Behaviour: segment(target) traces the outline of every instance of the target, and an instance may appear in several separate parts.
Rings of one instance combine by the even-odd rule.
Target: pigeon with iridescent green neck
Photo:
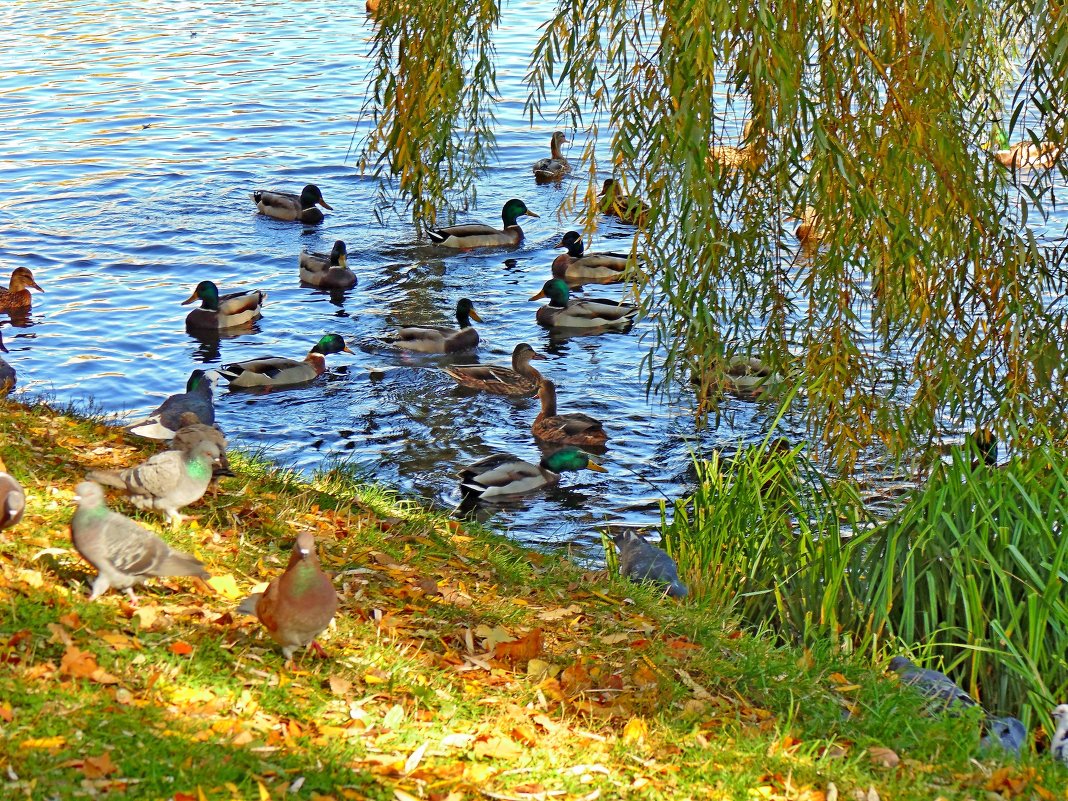
[[[78,507],[71,521],[72,540],[76,550],[99,572],[92,585],[90,600],[95,599],[112,587],[127,592],[133,602],[137,601],[132,588],[152,577],[175,576],[196,576],[206,580],[210,576],[200,561],[192,556],[173,549],[153,533],[126,517],[107,508],[102,488],[91,480],[79,484],[74,492]]]
[[[257,616],[272,638],[281,646],[284,657],[288,660],[298,648],[310,645],[323,652],[314,639],[329,625],[337,609],[337,594],[329,577],[321,570],[316,552],[314,536],[303,531],[296,539],[290,560],[283,574],[270,583],[263,593],[255,593],[244,600],[237,609],[241,613]]]
[[[187,452],[172,450],[158,453],[136,467],[118,471],[91,471],[86,478],[126,491],[131,503],[138,508],[162,511],[175,526],[182,520],[179,509],[197,501],[203,496],[212,478],[213,465],[221,456],[218,446],[213,442],[205,440],[198,443]]]

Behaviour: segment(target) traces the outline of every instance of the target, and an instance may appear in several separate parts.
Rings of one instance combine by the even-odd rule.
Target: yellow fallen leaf
[[[223,575],[214,575],[206,581],[216,592],[228,599],[233,600],[242,599],[246,597],[244,592],[238,587],[232,574],[227,574]]]
[[[20,748],[47,749],[57,749],[62,747],[66,742],[64,737],[60,736],[52,736],[54,737],[36,738],[23,741],[20,745]]]
[[[270,793],[269,792],[262,782],[257,780],[258,789],[259,793],[259,801],[271,801]]]
[[[641,718],[635,717],[630,719],[624,727],[622,737],[624,744],[639,744],[645,741],[648,736],[648,728],[646,722]]]

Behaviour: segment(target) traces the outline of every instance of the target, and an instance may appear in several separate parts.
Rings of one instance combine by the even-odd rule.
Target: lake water
[[[550,358],[537,365],[557,383],[561,411],[581,410],[603,419],[612,438],[602,461],[609,473],[566,473],[558,487],[495,515],[528,544],[592,546],[604,520],[653,525],[660,519],[655,500],[685,492],[693,449],[757,441],[765,434],[768,410],[744,401],[729,401],[719,424],[697,434],[686,403],[678,407],[647,399],[638,366],[645,349],[642,324],[629,333],[555,340],[534,323],[535,304],[526,301],[545,281],[561,234],[576,225],[556,214],[567,190],[534,184],[529,164],[547,153],[552,121],[529,127],[521,115],[524,76],[537,29],[553,7],[544,1],[507,5],[497,37],[500,159],[479,182],[479,204],[469,218],[499,224],[502,203],[520,196],[542,219],[523,218],[527,239],[518,251],[450,255],[421,246],[404,210],[376,219],[375,180],[361,176],[345,159],[360,121],[370,23],[360,2],[105,3],[94,0],[6,0],[0,10],[0,92],[7,135],[0,140],[0,281],[18,264],[30,267],[47,294],[37,295],[29,327],[3,329],[23,392],[94,405],[133,418],[182,388],[192,369],[268,354],[302,357],[323,332],[341,332],[356,353],[329,357],[330,374],[307,388],[264,394],[217,392],[218,421],[236,445],[306,471],[341,460],[406,493],[450,507],[459,500],[455,469],[499,449],[536,462],[541,455],[528,431],[539,402],[464,392],[439,370],[443,358],[395,352],[378,339],[400,324],[450,323],[457,298],[468,295],[483,318],[479,362],[506,362],[516,342],[527,341]],[[264,316],[254,329],[211,343],[186,334],[182,302],[202,279],[214,279],[222,291],[255,287],[270,293]],[[298,189],[316,182],[334,209],[317,228],[273,221],[257,214],[247,194],[254,188]],[[302,247],[326,251],[337,238],[345,240],[360,284],[341,298],[299,285],[296,260]],[[603,217],[595,245],[629,231]],[[581,131],[569,151],[575,161],[583,146]],[[598,294],[622,294],[622,287],[604,287]]]

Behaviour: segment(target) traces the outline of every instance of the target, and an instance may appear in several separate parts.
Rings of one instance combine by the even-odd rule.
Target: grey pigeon
[[[1054,710],[1052,714],[1055,725],[1055,729],[1050,741],[1050,752],[1054,758],[1068,766],[1068,704],[1060,704]]]
[[[665,551],[650,544],[633,530],[624,530],[613,537],[613,541],[619,550],[620,573],[635,582],[650,581],[666,586],[667,595],[677,598],[685,597],[688,593],[687,588],[680,581],[675,563]]]
[[[902,683],[914,687],[922,694],[931,700],[938,711],[944,711],[956,706],[967,707],[978,706],[977,702],[947,676],[940,672],[919,667],[903,656],[894,656],[889,663],[889,669],[899,674]]]
[[[99,572],[92,585],[90,600],[95,599],[112,587],[127,592],[133,602],[138,602],[132,588],[152,577],[167,576],[195,576],[205,579],[211,577],[200,561],[188,554],[171,549],[164,541],[132,520],[105,507],[103,489],[95,482],[87,481],[76,486],[75,497],[78,507],[71,521],[72,540],[76,550]]]
[[[0,530],[12,527],[21,520],[25,507],[25,493],[18,481],[4,470],[4,464],[0,460]]]
[[[0,397],[6,395],[16,384],[17,378],[15,369],[2,358],[0,358]],[[0,352],[5,353],[9,352],[3,342],[2,332],[0,332]]]
[[[204,370],[198,369],[193,371],[187,382],[186,392],[170,396],[147,417],[126,427],[129,432],[146,438],[170,440],[181,426],[180,417],[185,413],[193,413],[199,422],[211,426],[215,419],[212,391],[212,383]]]
[[[1000,717],[988,716],[985,722],[986,734],[982,739],[980,745],[981,749],[988,750],[995,748],[1000,748],[1016,756],[1020,755],[1023,746],[1027,738],[1027,731],[1022,721],[1014,717]]]
[[[190,453],[198,443],[205,441],[211,442],[216,445],[220,452],[220,457],[213,465],[213,476],[232,476],[226,453],[227,441],[224,434],[218,426],[201,423],[193,412],[184,412],[179,419],[180,428],[174,433],[171,449]]]
[[[212,478],[212,466],[221,456],[218,446],[212,442],[204,440],[196,443],[189,452],[170,450],[156,454],[138,466],[119,471],[92,471],[87,475],[88,479],[124,490],[137,508],[163,511],[175,526],[181,521],[180,508],[195,502],[203,496]]]

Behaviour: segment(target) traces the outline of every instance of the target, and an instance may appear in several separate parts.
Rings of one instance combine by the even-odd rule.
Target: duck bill
[[[342,348],[342,352],[344,352],[355,355],[354,354],[354,352],[347,346],[346,346]]]
[[[186,305],[194,302],[198,300],[198,296],[195,291],[190,297],[183,301],[182,301],[180,305]]]
[[[329,210],[333,210],[331,206],[323,199],[321,198],[315,202],[319,205]]]
[[[347,264],[347,255],[340,255],[338,262],[340,267],[347,269],[348,265]]]
[[[529,298],[528,300],[532,301],[545,298],[546,296],[543,290],[537,293]]]
[[[473,308],[469,310],[468,315],[470,318],[478,322],[483,322],[482,318],[478,314]]]
[[[608,471],[606,468],[591,460],[589,460],[587,464],[587,468],[594,471],[607,473]]]
[[[532,360],[546,360],[549,358],[544,355],[540,353],[535,351],[528,357]]]
[[[33,288],[40,292],[44,293],[46,291],[34,281],[28,282],[28,286]]]
[[[528,209],[523,213],[523,214],[530,217],[539,218],[539,215]]]

